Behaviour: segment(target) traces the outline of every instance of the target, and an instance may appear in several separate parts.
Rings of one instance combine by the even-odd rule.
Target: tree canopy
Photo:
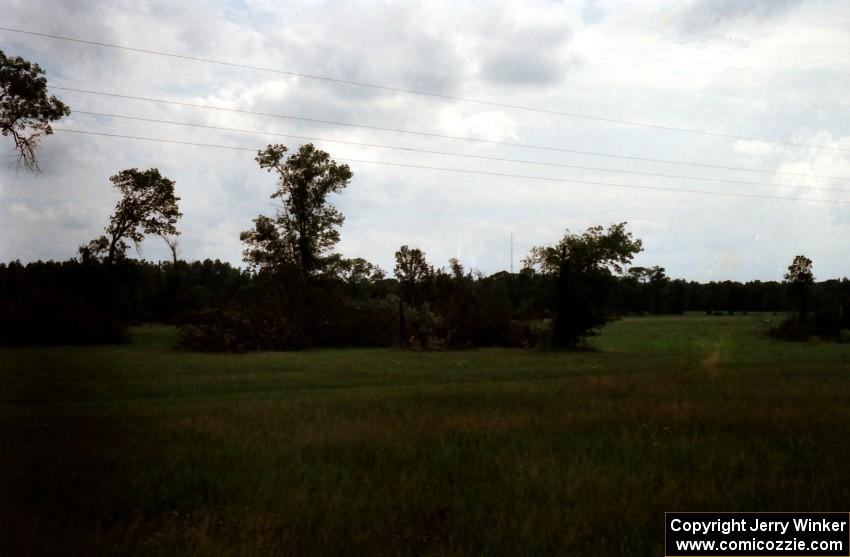
[[[533,247],[529,255],[523,262],[526,267],[533,268],[547,274],[557,274],[564,265],[568,265],[573,270],[579,272],[606,270],[621,272],[623,267],[631,261],[634,255],[642,250],[642,242],[638,239],[633,239],[631,234],[625,230],[626,222],[610,225],[607,232],[600,226],[589,227],[583,234],[572,234],[567,230],[564,237],[554,246]]]
[[[785,281],[792,284],[803,285],[808,285],[813,284],[814,278],[812,268],[812,260],[803,255],[797,255],[788,269],[784,276]]]
[[[551,342],[557,346],[574,346],[610,319],[608,296],[613,271],[620,272],[642,248],[642,243],[626,231],[626,223],[610,225],[606,232],[601,226],[590,227],[582,235],[568,233],[554,246],[534,247],[524,262],[525,266],[539,271],[550,278],[552,289],[549,299],[549,305],[554,316]]]
[[[53,95],[49,96],[44,71],[38,64],[32,63],[20,57],[9,57],[0,49],[0,134],[13,137],[20,164],[31,170],[38,170],[36,151],[41,137],[54,133],[49,123],[70,114],[70,109]]]
[[[799,317],[801,322],[806,322],[808,311],[808,302],[809,292],[814,284],[814,278],[812,268],[812,260],[803,255],[797,255],[784,275],[793,303],[797,308]]]
[[[395,262],[394,273],[396,277],[401,285],[403,300],[409,304],[413,305],[417,305],[416,285],[433,274],[433,267],[427,263],[425,255],[423,251],[417,248],[410,248],[406,245],[402,245],[395,254]]]
[[[297,152],[286,158],[287,147],[279,144],[269,146],[257,154],[256,160],[262,169],[278,173],[278,188],[270,197],[281,200],[281,205],[274,217],[261,215],[254,219],[254,228],[241,234],[240,238],[245,243],[244,258],[252,267],[260,269],[274,268],[284,265],[295,265],[306,277],[315,276],[328,262],[327,257],[340,238],[339,229],[345,218],[327,199],[331,193],[339,193],[347,186],[352,176],[349,166],[338,164],[330,158],[329,154],[308,143],[301,146]]]
[[[123,194],[110,218],[109,226],[105,227],[108,236],[101,236],[79,250],[85,256],[104,257],[108,264],[124,257],[128,248],[128,240],[138,248],[146,234],[174,237],[180,234],[175,225],[182,215],[178,207],[179,197],[175,196],[174,181],[162,176],[157,168],[141,171],[135,168],[130,168],[110,177],[114,189]]]

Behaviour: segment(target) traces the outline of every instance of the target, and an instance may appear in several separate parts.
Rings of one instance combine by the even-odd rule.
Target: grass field
[[[777,342],[764,337],[765,316],[628,318],[610,325],[593,341],[596,351],[564,353],[496,349],[429,353],[362,349],[235,355],[195,354],[174,350],[175,332],[167,327],[141,327],[128,346],[1,349],[0,363],[0,555],[337,555],[662,555],[664,510],[847,511],[850,493],[850,345]]]

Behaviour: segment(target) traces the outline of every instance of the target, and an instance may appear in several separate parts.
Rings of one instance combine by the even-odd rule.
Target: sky
[[[618,1],[284,2],[275,0],[91,1],[0,0],[4,27],[291,72],[492,102],[485,104],[364,87],[294,75],[179,59],[0,31],[0,50],[41,64],[50,85],[305,118],[429,133],[419,135],[54,90],[73,112],[53,127],[257,149],[280,142],[294,148],[305,141],[268,133],[317,138],[313,143],[353,169],[351,184],[331,201],[346,216],[338,251],[348,257],[363,257],[392,272],[394,252],[403,244],[423,249],[432,265],[445,267],[452,256],[484,275],[511,268],[517,269],[532,246],[552,244],[569,232],[626,221],[645,247],[633,264],[665,266],[668,276],[693,280],[778,280],[797,253],[812,258],[816,279],[850,276],[850,5],[845,1],[758,0]],[[101,234],[118,197],[108,179],[124,168],[156,168],[175,181],[182,211],[180,254],[185,259],[217,258],[241,265],[240,233],[260,214],[274,214],[275,178],[257,166],[252,152],[55,131],[41,143],[38,175],[15,167],[12,139],[0,137],[0,260],[69,259],[80,245]],[[254,131],[242,133],[82,114],[76,110]],[[170,258],[164,242],[148,237],[134,256],[154,260]],[[622,156],[751,169],[759,172],[644,161]],[[345,159],[461,169],[467,173],[383,165]],[[331,140],[416,149],[420,151],[358,146]],[[489,157],[485,159],[424,153],[420,150]],[[437,135],[510,143],[514,146],[433,136]],[[738,137],[671,131],[666,126]],[[699,194],[694,190],[768,197]],[[610,120],[647,123],[658,127],[619,124]],[[492,174],[553,178],[548,181]],[[567,151],[618,155],[606,158]]]

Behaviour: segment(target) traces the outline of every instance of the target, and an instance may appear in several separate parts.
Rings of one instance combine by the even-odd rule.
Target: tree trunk
[[[111,265],[114,261],[117,242],[119,238],[113,235],[112,239],[110,243],[108,255],[106,260],[107,264]]]

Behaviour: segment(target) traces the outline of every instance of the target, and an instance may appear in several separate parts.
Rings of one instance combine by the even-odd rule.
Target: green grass
[[[0,555],[331,555],[662,555],[664,510],[784,511],[846,511],[850,495],[850,345],[777,342],[764,337],[767,316],[628,318],[610,325],[593,341],[596,351],[568,353],[495,349],[430,353],[361,349],[237,355],[196,354],[175,350],[173,329],[142,326],[129,346],[0,349]]]

